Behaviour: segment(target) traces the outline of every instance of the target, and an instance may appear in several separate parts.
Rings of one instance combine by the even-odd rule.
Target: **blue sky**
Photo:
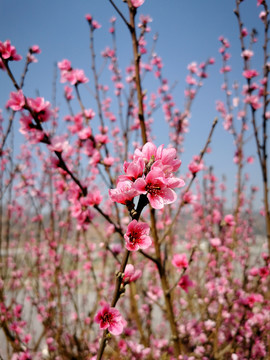
[[[193,61],[200,63],[211,57],[216,58],[216,64],[209,69],[209,76],[195,101],[190,122],[190,131],[186,138],[185,151],[182,158],[184,171],[193,155],[198,154],[204,145],[213,120],[217,114],[215,107],[216,99],[225,100],[221,87],[223,79],[219,71],[221,65],[218,36],[222,35],[229,39],[231,46],[230,52],[232,56],[230,61],[233,70],[230,76],[230,84],[236,79],[243,83],[241,75],[243,67],[240,51],[240,45],[237,20],[233,12],[235,0],[146,0],[144,5],[139,9],[139,13],[151,15],[153,22],[151,23],[152,33],[145,38],[150,45],[154,33],[158,32],[159,36],[156,52],[162,57],[164,65],[163,73],[168,79],[170,84],[178,82],[173,94],[178,108],[183,111],[185,81],[188,64]],[[119,61],[123,71],[132,58],[131,47],[127,30],[108,0],[57,0],[53,1],[35,0],[0,0],[0,27],[1,41],[8,39],[16,46],[18,53],[24,56],[29,46],[38,44],[43,52],[38,57],[38,63],[32,65],[26,79],[24,92],[28,96],[36,96],[37,92],[47,100],[51,100],[54,63],[66,58],[71,60],[73,67],[84,69],[86,74],[90,79],[89,86],[94,86],[90,65],[89,36],[88,25],[84,17],[89,12],[103,27],[96,32],[95,40],[98,65],[99,54],[107,45],[111,45],[111,38],[108,31],[110,19],[114,14],[117,18],[117,42]],[[211,146],[213,151],[205,160],[207,165],[213,165],[219,179],[224,173],[228,179],[229,194],[234,190],[236,168],[232,161],[233,153],[233,140],[231,135],[225,132],[221,120],[214,135]],[[262,23],[258,17],[260,9],[256,7],[256,0],[245,0],[242,4],[242,17],[245,25],[249,31],[254,27],[263,35]],[[167,131],[161,113],[156,114],[154,127],[157,145],[168,142]],[[5,73],[0,72],[0,106],[3,107],[8,98],[8,93],[14,89]],[[254,163],[247,168],[251,173],[251,183],[261,187],[261,174],[258,166]],[[255,46],[254,66],[261,72],[261,40]],[[63,85],[57,82],[57,106],[65,113],[65,105],[62,97]],[[245,154],[257,156],[253,141],[248,141]],[[22,72],[23,62],[10,64],[17,77]],[[125,5],[119,0],[114,0],[125,13]],[[95,108],[93,99],[89,99],[89,107]],[[20,143],[21,139],[18,135],[15,140]],[[157,85],[154,81],[146,86]]]

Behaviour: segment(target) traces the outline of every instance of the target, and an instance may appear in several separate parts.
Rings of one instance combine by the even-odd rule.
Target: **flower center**
[[[104,314],[102,318],[103,320],[103,322],[108,323],[110,323],[112,319],[112,315],[109,313],[105,313],[107,314]]]
[[[145,188],[147,192],[151,194],[152,195],[158,195],[161,189],[159,186],[156,186],[152,184],[147,184]]]

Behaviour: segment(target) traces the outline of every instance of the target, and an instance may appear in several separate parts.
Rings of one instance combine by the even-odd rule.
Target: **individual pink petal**
[[[133,187],[141,194],[146,194],[146,192],[147,192],[145,188],[146,188],[146,183],[144,179],[142,178],[140,178],[136,180]]]

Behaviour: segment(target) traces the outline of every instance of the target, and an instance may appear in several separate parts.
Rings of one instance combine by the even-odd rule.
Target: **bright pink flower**
[[[38,45],[34,45],[30,47],[30,51],[31,53],[40,54],[41,52],[41,50]]]
[[[243,28],[241,32],[241,34],[244,38],[245,37],[248,35],[248,30],[245,28]]]
[[[152,207],[156,209],[160,209],[164,207],[164,205],[169,204],[175,202],[177,197],[175,192],[167,186],[166,180],[164,177],[162,172],[158,170],[151,170],[147,175],[145,179],[141,178],[137,179],[134,184],[134,188],[138,191],[139,194],[147,194],[147,197]]]
[[[36,113],[39,120],[39,121],[44,122],[48,120],[51,115],[50,106],[50,102],[45,100],[43,97],[38,97],[35,99],[29,98],[28,100],[28,104],[35,113]]]
[[[126,326],[126,322],[118,310],[114,308],[109,306],[109,304],[105,304],[102,309],[98,312],[95,318],[95,322],[99,324],[101,330],[109,329],[107,330],[114,335],[119,335],[123,332],[123,328]]]
[[[243,76],[247,79],[250,79],[259,75],[259,74],[256,70],[252,69],[248,69],[250,70],[246,70],[243,72]]]
[[[231,214],[229,214],[224,217],[224,222],[229,226],[233,226],[235,225],[234,216]]]
[[[85,17],[87,21],[91,22],[92,20],[92,16],[90,14],[86,14]]]
[[[147,223],[137,222],[137,220],[132,220],[128,226],[127,231],[124,236],[126,243],[126,248],[130,251],[135,251],[141,249],[147,249],[150,245],[151,247],[152,242],[151,238],[149,236],[150,229],[148,224]]]
[[[144,169],[144,162],[142,158],[137,158],[139,159],[135,160],[131,163],[129,163],[125,161],[124,164],[123,168],[126,175],[123,175],[119,176],[119,181],[128,180],[134,181],[138,178],[142,176]]]
[[[10,107],[11,109],[15,111],[19,111],[22,110],[25,104],[25,99],[22,90],[17,91],[19,92],[11,92],[10,95],[10,99],[7,101],[6,106],[6,107]]]
[[[12,61],[18,61],[22,59],[21,55],[17,54],[15,47],[11,45],[10,40],[6,40],[3,44],[0,40],[0,53],[3,59],[9,60]]]
[[[176,254],[173,256],[172,263],[175,267],[179,269],[186,268],[188,267],[188,260],[186,255],[185,253],[183,254]]]
[[[145,0],[131,0],[132,6],[137,8],[138,7],[139,7],[143,4]]]
[[[244,304],[249,305],[251,309],[257,301],[258,304],[259,303],[263,303],[263,299],[264,300],[262,295],[257,293],[253,293],[248,296],[248,297],[243,300]]]
[[[190,280],[188,275],[183,275],[178,283],[179,286],[187,293],[188,293],[189,287],[193,287],[194,285],[192,281]]]
[[[259,275],[263,278],[269,277],[268,276],[270,272],[268,268],[266,267],[261,267],[259,270]]]

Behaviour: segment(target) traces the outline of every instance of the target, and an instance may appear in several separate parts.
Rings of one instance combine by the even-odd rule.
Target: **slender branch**
[[[162,238],[160,239],[160,243],[162,243],[169,234],[171,231],[181,211],[181,210],[186,203],[184,200],[182,200],[174,217],[172,220],[170,225],[165,232]],[[199,164],[200,163],[204,156],[209,145],[210,144],[213,133],[219,119],[215,118],[212,125],[208,138],[203,149],[200,154],[199,160]],[[197,173],[194,173],[186,189],[185,190],[184,194],[187,193],[190,189],[196,177]]]

